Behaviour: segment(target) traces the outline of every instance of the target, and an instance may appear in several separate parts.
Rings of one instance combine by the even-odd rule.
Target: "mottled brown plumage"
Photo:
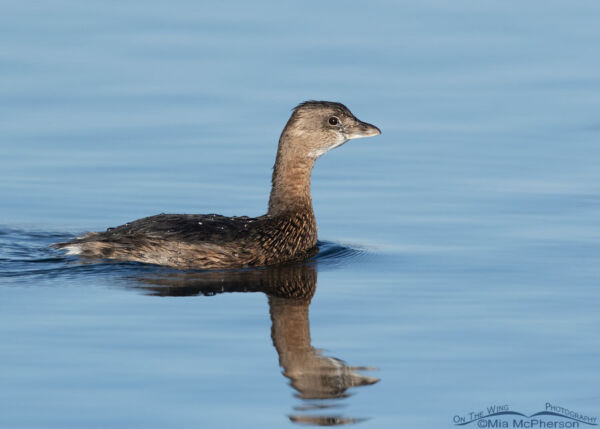
[[[310,175],[316,159],[329,150],[341,145],[350,139],[373,136],[381,133],[377,127],[360,121],[342,104],[322,101],[310,101],[301,104],[295,108],[281,135],[272,180],[272,187],[267,214],[256,218],[209,215],[165,214],[148,217],[102,232],[90,233],[69,242],[53,245],[58,248],[64,248],[83,257],[144,262],[186,269],[232,268],[270,265],[304,257],[315,247],[317,240],[317,226],[313,211],[310,190]]]

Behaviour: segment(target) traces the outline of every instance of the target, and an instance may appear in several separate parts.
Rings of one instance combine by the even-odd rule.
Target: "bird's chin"
[[[350,139],[345,136],[344,137],[344,138],[337,141],[333,144],[327,147],[324,147],[313,150],[309,155],[314,158],[318,158],[329,151],[338,147],[342,145],[348,141]]]

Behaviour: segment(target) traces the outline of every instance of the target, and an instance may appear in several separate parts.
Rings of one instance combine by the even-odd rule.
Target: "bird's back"
[[[235,217],[230,217],[214,214],[203,215],[199,214],[159,214],[134,221],[114,228],[110,228],[100,234],[103,239],[114,241],[126,240],[137,237],[182,241],[189,244],[206,242],[225,243],[244,237],[253,226],[265,218]]]

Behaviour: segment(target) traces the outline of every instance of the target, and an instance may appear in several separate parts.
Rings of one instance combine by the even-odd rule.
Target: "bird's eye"
[[[329,124],[333,125],[337,125],[339,123],[339,119],[337,117],[333,116],[334,117],[330,117],[328,121],[329,123]]]

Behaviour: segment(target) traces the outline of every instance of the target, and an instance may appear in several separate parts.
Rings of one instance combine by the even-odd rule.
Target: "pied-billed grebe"
[[[316,159],[328,151],[343,144],[351,139],[374,136],[381,133],[377,127],[359,120],[341,103],[321,101],[306,101],[295,108],[280,137],[272,178],[272,187],[267,214],[259,217],[229,217],[213,214],[204,215],[188,214],[164,214],[143,218],[103,232],[90,233],[69,242],[55,244],[54,247],[67,249],[71,253],[86,257],[141,262],[169,266],[180,269],[201,269],[234,268],[270,265],[304,257],[313,251],[317,242],[317,226],[313,211],[310,190],[310,175]]]

